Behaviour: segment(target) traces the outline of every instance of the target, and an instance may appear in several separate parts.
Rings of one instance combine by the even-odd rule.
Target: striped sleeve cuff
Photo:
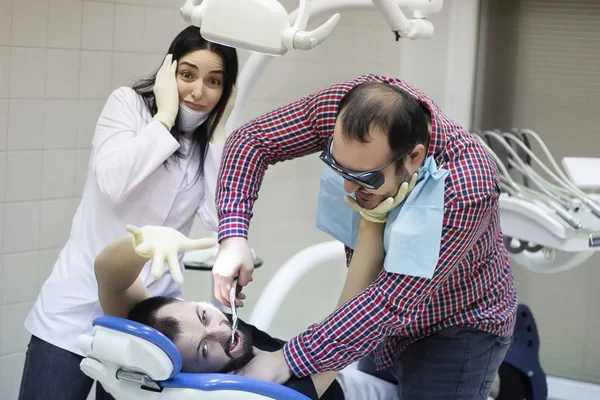
[[[229,237],[241,237],[248,238],[248,232],[250,219],[247,215],[243,214],[232,213],[221,216],[219,225],[218,236],[218,241],[220,242],[225,239]]]
[[[283,351],[286,362],[293,374],[297,377],[303,377],[321,372],[316,369],[308,350],[303,347],[300,336],[296,336],[285,344],[283,348]]]

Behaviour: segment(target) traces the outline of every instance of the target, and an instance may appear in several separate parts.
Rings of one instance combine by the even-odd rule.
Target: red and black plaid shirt
[[[339,101],[353,86],[366,81],[388,82],[405,90],[428,107],[432,116],[432,131],[428,154],[443,160],[450,173],[446,180],[444,220],[439,260],[432,279],[389,273],[383,270],[371,285],[321,322],[313,325],[285,345],[284,352],[288,365],[297,377],[330,370],[339,370],[374,351],[379,368],[389,366],[409,343],[447,327],[456,326],[474,327],[496,335],[506,336],[512,334],[517,303],[512,273],[500,230],[499,211],[499,178],[495,165],[486,152],[466,130],[449,119],[430,98],[401,80],[375,75],[365,75],[354,80],[333,86],[269,113],[245,125],[233,133],[226,143],[217,196],[219,212],[219,240],[233,236],[247,237],[253,207],[267,166],[282,161],[322,151],[333,132]]]

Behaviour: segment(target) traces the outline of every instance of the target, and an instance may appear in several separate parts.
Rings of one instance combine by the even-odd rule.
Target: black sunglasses
[[[405,156],[403,155],[396,156],[384,165],[375,169],[359,172],[347,169],[338,165],[332,155],[332,151],[333,135],[329,139],[327,147],[320,155],[320,159],[337,173],[345,179],[369,190],[376,190],[382,186],[385,181],[385,176],[381,171],[393,163],[403,158]]]

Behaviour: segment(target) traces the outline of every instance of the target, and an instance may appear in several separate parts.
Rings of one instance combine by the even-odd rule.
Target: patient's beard
[[[241,352],[235,352],[240,354],[233,358],[232,359],[229,350],[231,343],[231,337],[227,342],[225,350],[226,355],[230,357],[230,361],[226,364],[220,372],[223,373],[234,371],[239,369],[244,366],[253,358],[252,343],[252,338],[250,330],[244,325],[239,324],[237,331],[242,338],[242,347]],[[226,314],[227,319],[231,322],[231,315]]]

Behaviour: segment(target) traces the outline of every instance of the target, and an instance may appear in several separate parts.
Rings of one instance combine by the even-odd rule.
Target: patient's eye
[[[208,345],[206,341],[204,341],[201,346],[201,353],[203,358],[207,358],[208,354]]]
[[[196,308],[196,313],[199,320],[204,326],[208,326],[208,319],[207,314],[205,310],[201,310],[198,306],[198,308]]]

